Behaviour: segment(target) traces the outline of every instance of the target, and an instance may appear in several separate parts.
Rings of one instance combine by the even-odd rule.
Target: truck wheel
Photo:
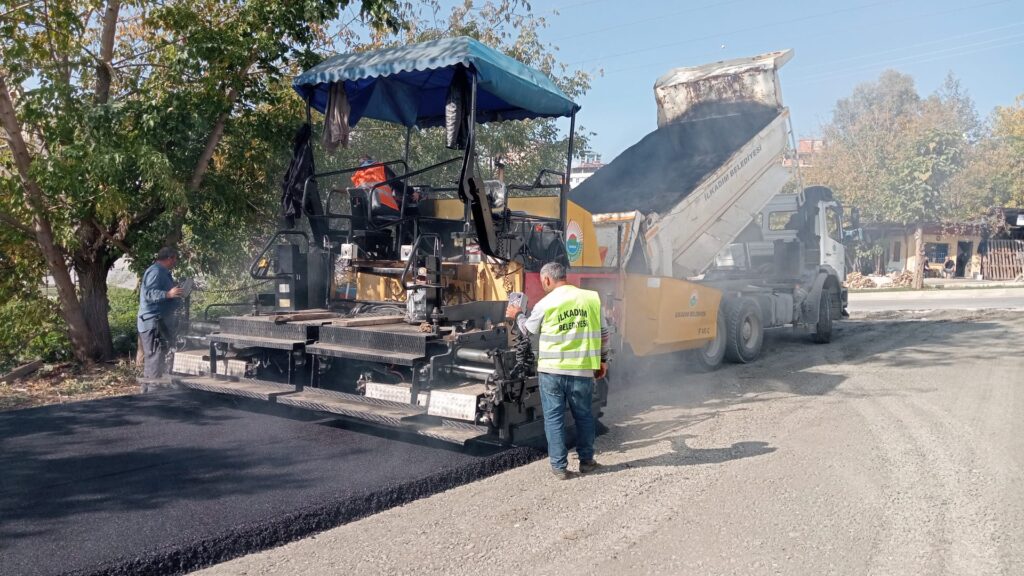
[[[719,310],[717,314],[716,329],[716,335],[714,339],[698,349],[687,351],[688,364],[691,370],[702,373],[714,371],[720,366],[726,353],[727,335],[726,318],[723,310]]]
[[[728,317],[726,356],[732,361],[740,363],[750,363],[758,357],[763,343],[763,321],[760,309],[756,302],[748,298],[741,298],[726,308]]]
[[[833,319],[833,312],[832,291],[823,289],[819,306],[819,315],[813,336],[813,341],[817,343],[829,343],[832,337]]]

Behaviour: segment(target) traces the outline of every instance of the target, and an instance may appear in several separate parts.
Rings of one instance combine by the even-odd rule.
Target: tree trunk
[[[31,174],[32,157],[24,140],[13,102],[4,76],[0,73],[0,122],[7,134],[7,143],[11,151],[24,191],[26,205],[32,215],[32,229],[37,245],[57,288],[61,316],[67,324],[69,337],[76,359],[82,362],[90,362],[96,355],[95,341],[91,337],[68,268],[63,248],[57,244],[48,215],[48,207],[42,190]]]
[[[37,220],[37,241],[57,288],[61,316],[67,325],[74,356],[79,362],[87,363],[97,358],[98,352],[95,339],[91,335],[68,268],[62,254],[54,244],[48,224]]]
[[[924,286],[924,235],[922,226],[918,225],[915,232],[916,256],[913,282],[912,286],[914,290],[921,290]]]
[[[106,251],[102,251],[90,260],[75,258],[75,268],[79,278],[80,300],[84,319],[95,346],[94,356],[96,360],[110,360],[114,355],[111,331],[109,321],[109,309],[107,283],[107,275],[112,264]]]

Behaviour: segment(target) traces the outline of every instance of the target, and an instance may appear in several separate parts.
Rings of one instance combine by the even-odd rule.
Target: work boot
[[[558,469],[552,468],[552,474],[559,480],[567,480],[575,478],[579,475],[574,472],[570,471],[566,469]]]
[[[580,470],[580,473],[587,473],[592,472],[602,467],[602,465],[592,458],[591,460],[585,461],[581,461],[579,466]]]

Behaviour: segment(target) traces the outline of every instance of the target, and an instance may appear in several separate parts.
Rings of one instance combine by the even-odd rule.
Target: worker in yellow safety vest
[[[548,450],[553,473],[560,479],[572,478],[576,474],[569,471],[565,438],[564,413],[567,404],[574,418],[576,430],[576,448],[580,463],[580,472],[591,472],[599,466],[594,457],[595,419],[592,413],[592,403],[595,380],[604,377],[607,371],[608,332],[602,325],[601,301],[597,292],[582,289],[568,283],[565,265],[551,261],[542,267],[539,277],[546,296],[536,303],[528,318],[515,306],[510,306],[507,313],[510,319],[516,319],[523,334],[540,335],[537,367]]]

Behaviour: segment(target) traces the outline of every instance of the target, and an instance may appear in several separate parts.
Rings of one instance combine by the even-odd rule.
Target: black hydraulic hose
[[[517,323],[513,322],[513,348],[515,355],[515,364],[511,372],[513,378],[524,379],[535,374],[536,359],[531,344],[529,336],[520,330]]]

